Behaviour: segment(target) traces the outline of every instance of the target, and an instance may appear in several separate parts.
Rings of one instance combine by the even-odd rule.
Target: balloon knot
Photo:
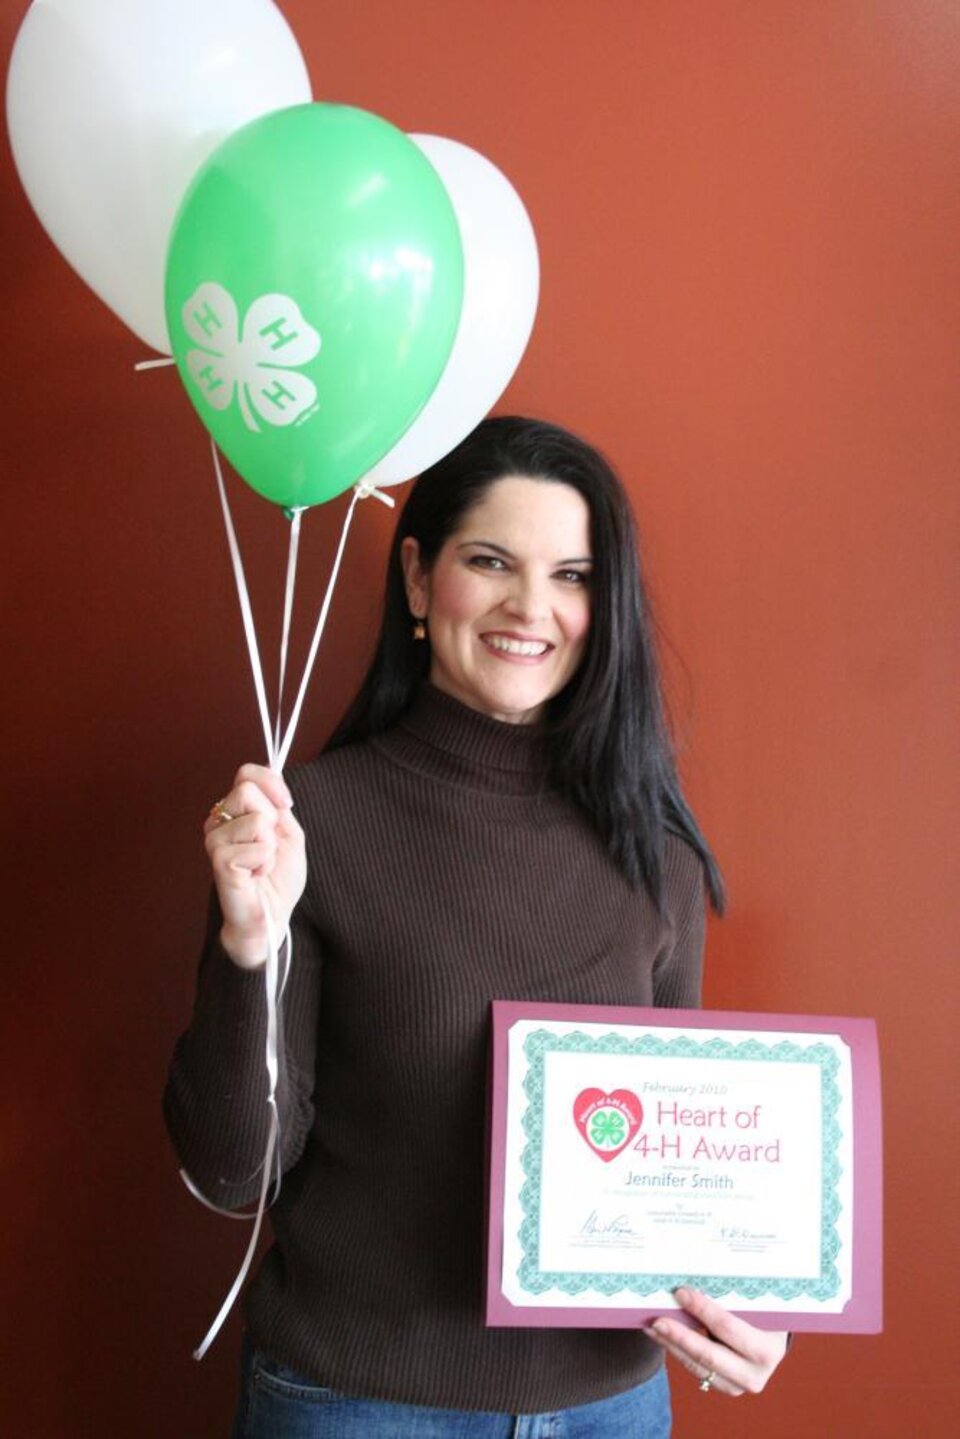
[[[371,481],[364,479],[357,483],[355,487],[358,498],[362,500],[372,497],[377,499],[391,508],[395,508],[395,500],[383,491],[377,488]]]

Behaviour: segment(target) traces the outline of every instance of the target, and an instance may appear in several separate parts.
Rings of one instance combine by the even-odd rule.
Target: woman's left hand
[[[697,1321],[696,1328],[661,1316],[645,1329],[646,1333],[671,1354],[700,1382],[700,1387],[733,1396],[760,1393],[785,1354],[788,1340],[787,1333],[761,1330],[732,1314],[721,1305],[695,1289],[681,1287],[674,1294],[681,1307]]]

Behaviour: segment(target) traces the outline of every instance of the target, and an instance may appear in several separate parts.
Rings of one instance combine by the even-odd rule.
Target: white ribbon
[[[294,509],[290,513],[290,530],[288,550],[288,558],[280,652],[277,704],[274,731],[274,753],[280,750],[281,730],[281,718],[290,627],[292,614],[301,523],[303,507]]]
[[[213,1343],[235,1302],[247,1277],[254,1258],[266,1209],[278,1196],[281,1184],[280,1129],[276,1093],[279,1071],[278,1063],[279,999],[289,972],[292,952],[292,938],[287,930],[287,961],[283,980],[278,982],[279,958],[275,929],[266,892],[259,888],[268,938],[268,956],[265,971],[265,984],[267,1009],[266,1064],[269,1082],[267,1101],[269,1112],[268,1134],[261,1171],[261,1181],[257,1209],[253,1214],[237,1214],[214,1205],[198,1190],[184,1170],[179,1171],[187,1187],[208,1209],[229,1218],[253,1222],[253,1228],[243,1260],[231,1287],[205,1337],[193,1352],[194,1359],[201,1360]],[[272,1198],[268,1193],[276,1164],[276,1182]]]
[[[373,496],[392,508],[395,500],[366,481],[356,485],[342,528],[340,539],[297,697],[285,731],[281,727],[281,713],[296,576],[302,509],[292,511],[281,640],[277,711],[271,724],[256,633],[245,574],[215,442],[211,441],[215,472],[267,755],[271,769],[281,774],[290,751],[332,599],[357,501]],[[192,1357],[202,1359],[218,1334],[240,1292],[252,1264],[267,1207],[276,1200],[280,1190],[282,1172],[279,1117],[276,1095],[279,1073],[279,1041],[280,1003],[292,965],[292,937],[289,926],[286,931],[286,962],[281,976],[275,921],[266,887],[257,881],[266,930],[268,953],[264,972],[267,1021],[265,1044],[265,1065],[267,1070],[269,1123],[256,1212],[240,1214],[220,1208],[202,1194],[183,1169],[179,1173],[190,1192],[209,1209],[231,1219],[253,1222],[253,1229],[242,1264],[217,1315]],[[274,1167],[276,1172],[272,1197],[270,1191]],[[145,362],[141,369],[165,362]]]
[[[374,497],[392,508],[395,502],[392,497],[365,482],[355,486],[343,525],[338,546],[324,598],[318,618],[299,689],[282,742],[278,747],[277,762],[278,768],[282,770],[287,760],[299,720],[305,695],[324,629],[354,513],[358,500]]]
[[[216,443],[211,438],[211,446],[217,483],[244,631],[266,749],[271,768],[279,772],[273,742],[273,729],[270,720],[259,650],[241,554],[237,540],[222,474]]]

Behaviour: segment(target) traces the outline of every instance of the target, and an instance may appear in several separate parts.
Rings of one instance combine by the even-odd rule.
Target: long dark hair
[[[383,622],[375,654],[359,692],[326,747],[332,749],[385,730],[405,712],[429,669],[429,644],[413,639],[401,562],[401,545],[407,536],[417,538],[422,565],[428,570],[467,512],[496,480],[514,475],[568,484],[584,498],[590,511],[592,548],[591,625],[585,659],[568,685],[547,704],[544,725],[548,764],[553,781],[588,818],[607,846],[612,857],[632,884],[645,883],[658,905],[661,901],[664,844],[668,830],[680,835],[700,856],[712,905],[718,913],[724,908],[724,888],[718,866],[683,795],[665,716],[653,638],[654,626],[643,584],[632,512],[620,482],[605,458],[582,439],[554,424],[504,415],[483,421],[461,444],[417,479],[404,506],[389,556]]]

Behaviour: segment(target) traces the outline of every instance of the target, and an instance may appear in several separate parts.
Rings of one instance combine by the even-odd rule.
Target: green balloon
[[[348,488],[389,451],[422,409],[442,374],[453,344],[462,306],[463,256],[457,220],[444,185],[419,148],[399,130],[372,114],[350,107],[309,103],[274,112],[243,126],[219,147],[195,176],[174,223],[167,264],[165,302],[173,352],[187,392],[204,423],[237,472],[264,497],[289,508],[321,503]]]

